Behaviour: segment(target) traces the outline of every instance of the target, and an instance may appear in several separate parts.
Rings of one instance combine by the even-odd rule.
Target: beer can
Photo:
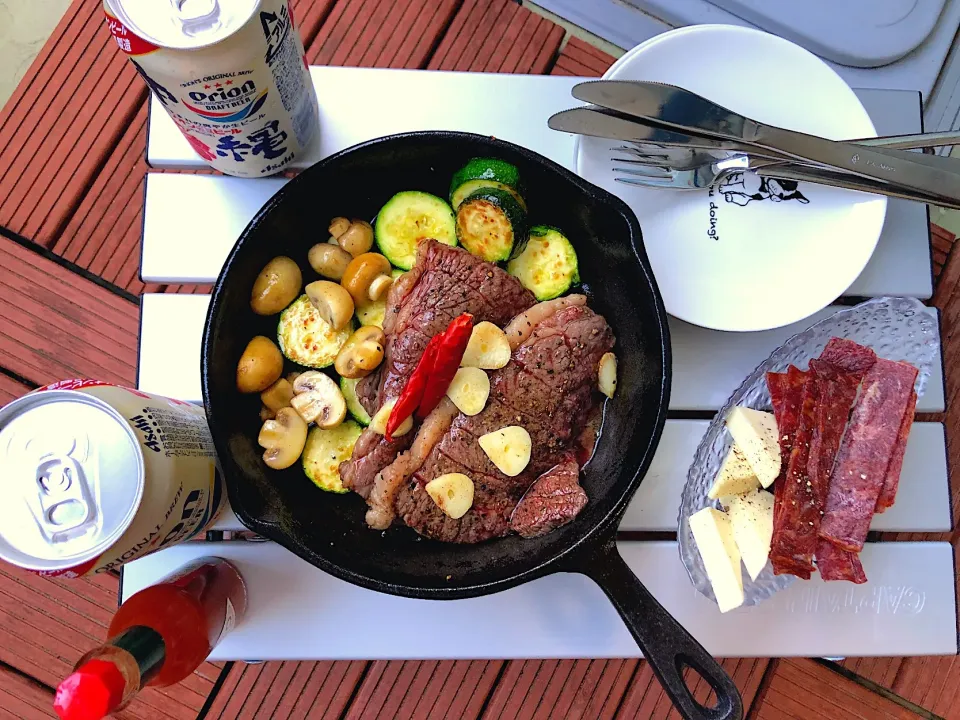
[[[215,169],[238,177],[262,177],[284,170],[306,148],[319,128],[317,98],[288,0],[102,0],[110,33],[196,152]]]
[[[213,445],[202,407],[95,380],[65,380],[34,391],[0,408],[0,559],[44,575],[74,577],[113,570],[132,560],[193,537],[214,523],[223,500],[223,485],[217,469]]]

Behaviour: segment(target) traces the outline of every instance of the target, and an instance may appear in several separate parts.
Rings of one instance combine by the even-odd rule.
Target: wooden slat
[[[569,37],[562,49],[550,74],[592,77],[599,77],[603,75],[615,59],[576,37]]]
[[[39,384],[70,377],[88,377],[130,384],[135,382],[138,327],[138,309],[136,305],[14,242],[0,237],[0,303],[0,364],[22,377]]]
[[[531,74],[543,74],[551,68],[565,33],[560,26],[527,10],[511,0],[466,0],[458,11],[428,65],[429,70],[483,71]]]
[[[661,686],[647,663],[642,663],[627,690],[617,716],[618,720],[627,720],[633,718],[641,718],[679,720],[680,716]],[[722,659],[721,664],[734,681],[740,691],[745,712],[750,710],[757,695],[761,681],[770,661],[763,659]],[[707,703],[710,693],[709,686],[699,677],[687,681],[693,689],[695,697],[702,703]],[[688,670],[688,679],[691,674]]]
[[[16,718],[20,720],[38,720],[58,717],[53,710],[53,690],[42,684],[9,668],[0,666],[0,718]]]
[[[640,662],[632,659],[622,660],[544,660],[510,661],[491,697],[483,717],[488,720],[504,717],[522,718],[526,720],[545,720],[554,718],[596,720],[613,718]]]
[[[387,4],[378,0],[338,0],[307,52],[309,64],[369,67],[419,68],[424,66],[433,48],[449,24],[460,0],[404,0]]]
[[[243,718],[255,718],[259,720],[331,720],[341,717],[365,667],[365,662],[272,662],[250,665],[238,662],[231,668],[206,717],[212,720],[239,720]]]
[[[29,392],[32,388],[7,375],[0,373],[0,406]]]
[[[860,676],[870,680],[887,689],[892,689],[897,676],[903,662],[903,658],[847,658],[841,664],[846,668]]]
[[[366,720],[394,718],[443,719],[473,720],[477,718],[502,666],[503,661],[377,661],[372,663],[346,714],[350,720]]]
[[[615,61],[614,57],[601,51],[580,38],[571,36],[562,49],[561,56],[574,60],[589,68],[592,72],[602,75]]]
[[[785,718],[837,718],[871,720],[915,720],[920,716],[887,698],[883,697],[811,660],[792,660],[777,660],[777,665],[756,714],[757,720],[781,720]]]
[[[122,136],[95,181],[53,246],[53,251],[65,258],[136,294],[159,291],[162,287],[152,284],[145,286],[139,279],[140,242],[142,219],[144,176],[148,168],[145,158],[147,111],[145,102]],[[131,262],[135,270],[132,277],[120,277],[125,260]]]
[[[894,692],[912,702],[942,717],[953,718],[960,717],[960,660],[955,656],[942,657],[908,658],[903,660],[892,688]]]
[[[58,44],[71,43],[68,51],[52,70],[30,102],[26,100],[17,104],[4,128],[13,131],[3,140],[4,152],[0,164],[0,181],[6,189],[0,204],[0,223],[38,242],[49,245],[63,226],[126,126],[146,97],[146,89],[133,67],[119,50],[106,29],[99,1],[82,0],[82,10],[87,16],[77,34],[62,43],[55,37],[48,41],[40,54],[56,52]]]

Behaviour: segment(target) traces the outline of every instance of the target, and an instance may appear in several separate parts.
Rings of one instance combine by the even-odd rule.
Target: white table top
[[[124,598],[198,554],[216,554],[236,560],[250,587],[251,607],[246,621],[216,649],[213,659],[600,657],[636,656],[637,648],[599,588],[580,575],[555,575],[490,597],[444,602],[401,599],[357,588],[329,576],[272,543],[194,542],[168,549],[124,567]],[[870,581],[862,586],[800,582],[758,608],[744,609],[722,616],[690,586],[673,542],[630,541],[619,544],[624,557],[658,599],[714,653],[723,656],[955,654],[956,618],[952,548],[947,543],[869,543],[862,557]],[[338,102],[322,110],[321,142],[308,158],[309,162],[360,141],[399,130],[447,129],[480,131],[524,144],[569,167],[572,161],[572,139],[542,130],[548,115],[575,104],[568,91],[579,79],[327,68],[312,68],[321,103],[334,93],[393,98],[391,113],[348,114]],[[147,177],[142,277],[157,282],[212,281],[240,230],[263,202],[283,184],[283,179],[250,180],[166,173]],[[675,378],[671,411],[715,410],[753,366],[799,327],[752,334],[718,333],[671,321]],[[202,296],[146,295],[142,303],[139,387],[199,402],[199,338],[208,298]],[[951,528],[944,431],[937,423],[918,423],[911,433],[898,503],[875,520],[874,529],[934,532]],[[868,268],[848,293],[854,295],[902,294],[928,298],[932,290],[925,206],[891,201],[883,237]],[[622,522],[621,530],[668,531],[675,529],[680,489],[706,421],[670,418],[652,467]],[[157,167],[193,167],[199,163],[162,111],[152,112],[147,156]],[[860,94],[882,134],[919,131],[919,109],[896,94],[873,91]],[[381,615],[403,614],[408,621],[367,628],[353,625],[344,633],[343,607]],[[941,410],[944,403],[942,374],[936,374],[922,400],[922,410]],[[492,114],[479,99],[510,93],[519,100]],[[446,98],[426,111],[403,100],[426,92]],[[454,637],[435,632],[437,622],[460,629]],[[712,357],[712,373],[697,372],[704,356]],[[237,521],[228,513],[217,527],[236,528]]]

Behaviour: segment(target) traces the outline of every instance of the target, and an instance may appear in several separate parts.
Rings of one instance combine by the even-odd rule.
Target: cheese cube
[[[777,426],[773,414],[742,407],[734,407],[727,416],[726,425],[736,444],[740,448],[763,488],[769,487],[779,475],[781,467],[781,458]]]
[[[708,493],[709,499],[716,499],[725,496],[741,495],[756,489],[760,484],[752,468],[741,450],[734,443],[729,451],[713,484]]]
[[[688,520],[698,549],[702,558],[721,612],[726,612],[741,605],[744,600],[744,596],[741,569],[741,556],[734,539],[732,524],[727,515],[713,508],[708,507],[692,515]]]
[[[770,551],[773,528],[774,497],[772,493],[757,489],[752,492],[732,499],[729,505],[728,512],[733,528],[734,538],[750,577],[755,581],[766,564]]]

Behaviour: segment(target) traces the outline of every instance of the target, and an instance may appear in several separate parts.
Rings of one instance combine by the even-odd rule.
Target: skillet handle
[[[741,720],[743,716],[742,701],[738,689],[719,663],[663,608],[625,563],[616,547],[615,541],[611,539],[603,545],[598,553],[592,553],[575,561],[570,568],[591,577],[605,592],[622,618],[673,703],[687,720]],[[688,667],[705,679],[717,695],[717,705],[712,708],[703,705],[694,698],[684,681],[682,673]]]

